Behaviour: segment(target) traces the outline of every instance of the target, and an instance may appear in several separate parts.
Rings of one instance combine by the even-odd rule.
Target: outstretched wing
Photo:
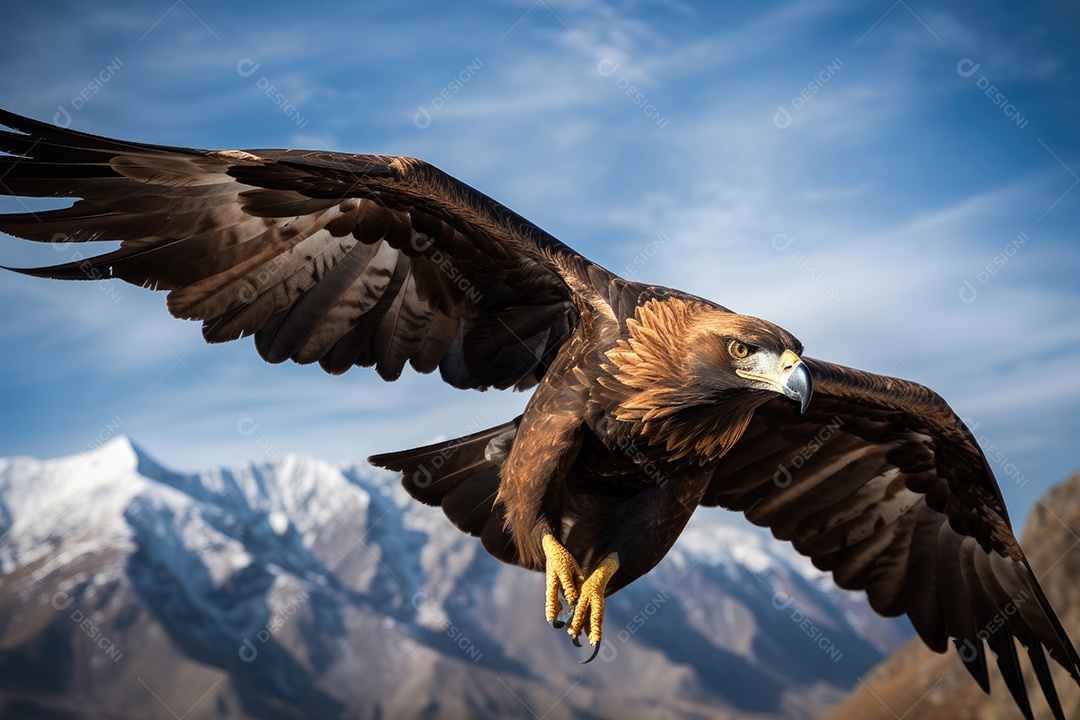
[[[122,241],[117,251],[23,273],[62,279],[113,278],[168,291],[168,308],[177,317],[202,320],[205,339],[216,343],[254,334],[257,349],[266,361],[319,362],[329,373],[342,373],[353,365],[374,366],[384,379],[397,379],[407,361],[421,373],[439,369],[445,381],[458,388],[524,388],[534,384],[578,320],[571,291],[558,272],[569,264],[586,269],[589,264],[555,239],[496,202],[422,161],[400,157],[287,150],[210,151],[123,142],[67,130],[0,110],[0,123],[23,132],[0,132],[0,193],[13,196],[82,198],[67,209],[0,215],[0,232],[42,242]]]
[[[951,637],[970,674],[989,693],[985,645],[997,655],[998,666],[1023,713],[1032,718],[1014,640],[1023,644],[1056,718],[1063,718],[1043,648],[1080,682],[1080,659],[1039,586],[1013,534],[999,488],[984,457],[968,429],[939,396],[919,384],[807,359],[814,382],[814,398],[803,416],[792,402],[774,398],[758,408],[744,435],[720,461],[702,503],[742,511],[753,523],[770,527],[777,538],[787,540],[845,588],[866,590],[873,609],[886,616],[908,614],[921,638],[936,652],[944,652]]]

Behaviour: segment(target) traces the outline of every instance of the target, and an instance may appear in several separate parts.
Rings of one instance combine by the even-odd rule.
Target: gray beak
[[[813,382],[808,369],[805,364],[800,361],[793,368],[781,387],[785,396],[800,403],[800,413],[805,413],[813,393]]]

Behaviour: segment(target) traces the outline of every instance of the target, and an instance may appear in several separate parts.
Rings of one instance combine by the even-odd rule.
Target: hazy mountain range
[[[298,455],[184,475],[163,467],[127,439],[119,436],[92,450],[60,460],[0,459],[0,709],[7,718],[84,718],[516,717],[525,718],[810,717],[843,696],[859,677],[911,634],[906,622],[878,619],[860,594],[844,592],[785,545],[723,510],[701,511],[661,566],[609,600],[601,657],[588,666],[577,664],[585,653],[543,622],[543,577],[490,559],[475,540],[455,530],[440,512],[407,498],[395,477],[364,466],[336,466]]]

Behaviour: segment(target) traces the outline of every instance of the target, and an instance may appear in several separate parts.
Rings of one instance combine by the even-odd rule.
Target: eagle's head
[[[711,391],[719,399],[749,391],[761,391],[781,394],[797,402],[801,413],[805,412],[812,395],[812,380],[806,365],[801,361],[802,344],[792,335],[778,326],[755,317],[733,313],[716,312],[706,314],[688,332],[688,374],[702,391]]]
[[[772,323],[750,316],[737,314],[707,303],[666,297],[644,303],[627,323],[628,335],[609,351],[603,368],[611,379],[600,378],[602,384],[617,392],[618,403],[613,416],[650,444],[663,445],[673,458],[689,456],[702,463],[722,456],[742,434],[758,406],[779,394],[797,403],[801,413],[806,410],[812,395],[812,377],[800,357],[802,345],[794,336]]]

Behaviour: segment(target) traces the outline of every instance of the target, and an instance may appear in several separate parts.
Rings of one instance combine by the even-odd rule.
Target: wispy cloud
[[[1075,22],[1047,4],[1014,8],[895,6],[824,0],[785,3],[780,7],[523,2],[326,11],[254,5],[201,7],[68,5],[59,24],[54,10],[22,5],[0,29],[0,93],[6,107],[48,120],[64,105],[77,129],[147,141],[213,147],[298,147],[418,155],[478,187],[614,270],[702,294],[735,309],[767,317],[797,333],[812,355],[924,381],[940,391],[1033,478],[1025,487],[1005,486],[1008,501],[1023,504],[1078,463],[1070,438],[1080,432],[1080,399],[1065,378],[1080,359],[1074,230],[1080,220],[1080,188],[1071,189],[1080,165],[1075,78]],[[426,376],[385,384],[363,369],[329,379],[315,367],[263,366],[247,339],[227,348],[201,346],[197,325],[168,318],[161,295],[121,284],[118,303],[100,288],[9,277],[0,287],[0,335],[11,349],[0,362],[0,395],[19,410],[2,420],[0,453],[56,455],[77,451],[100,423],[122,414],[127,431],[171,464],[189,468],[267,453],[270,445],[340,460],[466,431],[475,418],[493,424],[521,411],[523,395],[459,393]],[[9,242],[0,249],[5,264],[55,263],[55,251]],[[72,102],[115,57],[124,64],[86,100]],[[242,417],[260,423],[257,433],[237,432]],[[967,281],[977,293],[969,303],[959,294]],[[421,106],[431,115],[427,124],[415,120]],[[1022,232],[1026,240],[1000,259]],[[472,64],[468,80],[449,87]]]

